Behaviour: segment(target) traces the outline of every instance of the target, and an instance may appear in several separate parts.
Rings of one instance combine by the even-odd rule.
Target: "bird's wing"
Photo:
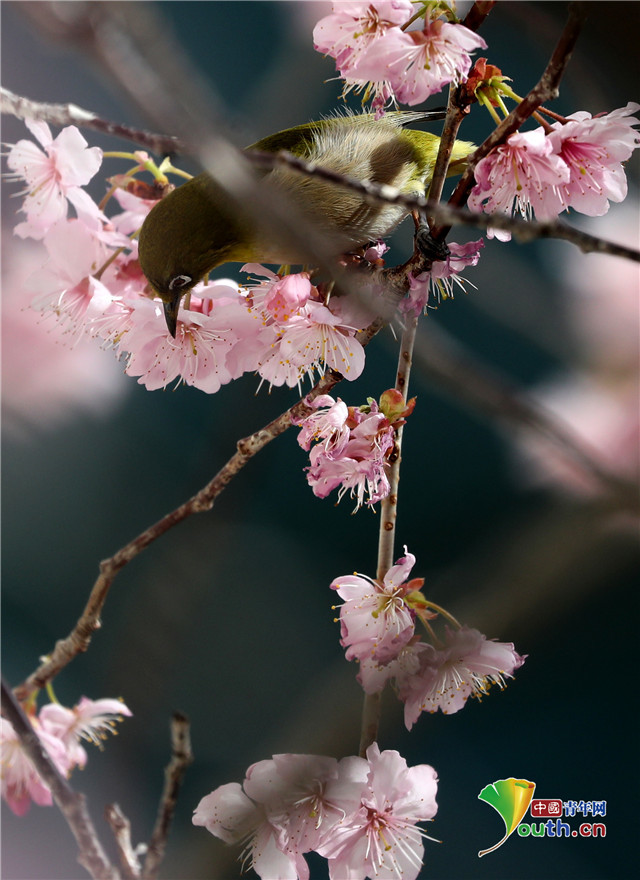
[[[377,120],[374,114],[337,113],[325,118],[286,129],[264,138],[251,145],[245,149],[274,153],[284,150],[302,157],[308,154],[317,134],[328,127],[357,124],[361,126],[367,124],[397,128],[419,120],[432,121],[443,119],[446,111],[431,111],[427,112],[409,111],[392,111]]]

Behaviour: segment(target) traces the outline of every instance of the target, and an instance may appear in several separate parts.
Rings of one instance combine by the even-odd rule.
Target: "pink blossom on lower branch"
[[[390,490],[387,474],[389,459],[395,447],[395,429],[404,423],[414,408],[415,397],[407,403],[399,392],[392,389],[382,393],[379,404],[371,398],[363,407],[347,407],[340,399],[336,400],[325,394],[310,404],[317,411],[295,423],[301,426],[298,442],[305,449],[310,449],[310,466],[306,469],[308,482],[317,497],[324,498],[339,487],[338,502],[348,490],[356,500],[356,510],[366,502],[370,507],[387,496]],[[316,445],[310,448],[315,439]]]
[[[434,768],[425,764],[408,767],[406,761],[397,751],[387,750],[381,752],[376,742],[367,749],[368,776],[361,797],[360,809],[344,819],[329,841],[317,850],[329,859],[329,875],[332,880],[367,880],[415,880],[421,870],[424,854],[423,837],[427,836],[417,823],[434,818],[437,811],[436,797],[438,778]]]
[[[318,848],[344,819],[360,807],[360,795],[367,776],[367,767],[364,759],[349,757],[340,761],[330,757],[310,755],[281,754],[255,764],[248,769],[242,786],[232,783],[221,786],[201,800],[194,813],[193,823],[207,828],[212,834],[228,843],[236,842],[245,844],[241,859],[246,865],[250,865],[263,880],[307,880],[310,871],[302,854]]]
[[[108,732],[115,733],[115,722],[133,714],[121,700],[105,698],[94,701],[83,696],[73,710],[54,702],[43,706],[38,715],[30,718],[33,728],[54,765],[62,775],[69,776],[76,766],[83,768],[87,761],[87,754],[80,744],[80,740],[90,741],[100,746]],[[6,719],[0,719],[0,764],[2,775],[2,796],[15,814],[22,816],[27,812],[32,801],[41,806],[51,806],[52,796],[49,788],[42,779],[25,753],[13,727]]]
[[[42,779],[26,754],[11,723],[4,718],[0,718],[0,759],[2,796],[15,815],[22,816],[29,810],[32,801],[40,806],[51,806],[53,801],[50,789]],[[49,756],[60,772],[64,774],[67,770],[67,760],[65,748],[61,741],[34,724],[37,734]]]
[[[437,810],[436,800],[437,778],[434,769],[427,764],[408,768],[405,760],[395,751],[380,751],[375,742],[367,751],[366,759],[352,756],[339,760],[326,756],[284,754],[256,763],[248,769],[242,787],[237,782],[221,786],[201,800],[194,813],[193,824],[206,827],[213,835],[228,843],[244,843],[241,859],[265,880],[308,880],[309,870],[303,854],[314,851],[328,859],[331,880],[364,880],[368,877],[377,880],[414,880],[422,865],[424,833],[416,824],[434,817]]]
[[[424,644],[419,655],[419,667],[416,671],[405,668],[397,670],[395,680],[399,698],[405,703],[405,724],[410,730],[422,711],[435,712],[439,709],[446,714],[452,714],[460,710],[471,696],[481,699],[493,684],[498,684],[501,689],[505,687],[505,677],[513,677],[513,672],[522,665],[525,659],[516,652],[512,643],[506,643],[489,640],[477,630],[463,626],[457,630],[446,628],[445,645],[439,648]]]

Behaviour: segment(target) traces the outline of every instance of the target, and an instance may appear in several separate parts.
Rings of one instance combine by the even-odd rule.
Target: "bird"
[[[223,187],[205,172],[186,181],[157,202],[143,222],[138,239],[138,258],[152,295],[161,298],[168,331],[175,337],[181,299],[214,268],[228,262],[284,264],[289,265],[304,262],[304,255],[295,254],[234,210]],[[441,138],[432,133],[405,126],[412,122],[444,118],[444,112],[394,111],[376,119],[375,114],[340,114],[289,128],[257,141],[245,150],[273,153],[284,151],[339,174],[362,181],[389,185],[408,195],[424,195],[431,179]],[[284,194],[325,237],[329,248],[338,256],[381,239],[393,231],[409,212],[405,206],[367,203],[362,195],[316,177],[303,175],[286,166],[279,165],[263,173],[264,179]],[[455,141],[447,174],[460,173],[475,145],[464,141]]]

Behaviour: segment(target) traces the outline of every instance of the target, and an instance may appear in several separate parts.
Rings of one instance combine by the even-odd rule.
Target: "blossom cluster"
[[[488,640],[478,631],[455,623],[455,629],[446,626],[443,642],[437,638],[428,621],[438,616],[431,609],[443,610],[426,600],[421,590],[424,582],[421,578],[407,579],[417,559],[404,547],[405,553],[387,572],[381,582],[359,574],[341,576],[330,584],[343,601],[340,611],[341,643],[346,649],[346,659],[359,662],[358,680],[367,694],[380,692],[388,682],[392,682],[400,700],[404,703],[405,724],[410,730],[423,711],[451,714],[460,710],[470,696],[481,698],[494,683],[503,688],[505,676],[510,678],[526,659],[515,652],[513,644]],[[415,631],[417,618],[425,624],[433,643],[422,641]]]
[[[62,775],[69,776],[75,767],[83,769],[87,762],[87,754],[81,743],[84,739],[99,746],[109,732],[115,732],[115,722],[133,714],[121,700],[109,698],[94,700],[82,697],[76,706],[71,709],[56,703],[50,703],[43,706],[37,715],[30,718],[31,723],[50,759]],[[48,786],[42,779],[26,754],[11,723],[4,718],[0,718],[0,759],[2,796],[16,815],[22,816],[30,809],[31,801],[41,806],[51,806],[53,796]]]
[[[640,144],[640,136],[634,129],[639,120],[632,115],[640,109],[640,104],[629,102],[625,107],[594,117],[583,111],[574,113],[564,122],[556,122],[550,127],[515,133],[478,163],[474,171],[476,183],[468,199],[468,206],[475,211],[510,214],[514,210],[529,219],[533,213],[539,221],[550,221],[569,208],[590,216],[602,216],[609,210],[610,201],[622,202],[627,194],[627,182],[623,164]],[[496,236],[507,240],[510,234],[500,233]]]
[[[180,310],[175,339],[167,332],[160,300],[153,299],[137,259],[136,234],[155,202],[155,187],[133,178],[133,172],[155,167],[144,152],[133,154],[138,164],[129,175],[112,176],[109,194],[121,209],[107,218],[101,205],[96,204],[83,188],[101,168],[102,152],[89,146],[75,126],[65,127],[54,140],[46,123],[28,120],[26,124],[41,146],[24,139],[12,146],[6,160],[14,178],[24,180],[27,186],[21,210],[27,218],[16,226],[15,234],[42,242],[47,257],[42,267],[31,275],[26,284],[36,294],[31,306],[58,324],[72,346],[82,337],[91,337],[126,358],[126,372],[152,391],[180,381],[210,393],[246,372],[255,372],[272,385],[298,386],[305,377],[332,367],[349,380],[357,378],[364,366],[364,350],[355,337],[368,321],[356,296],[329,297],[317,289],[304,272],[282,278],[258,265],[244,267],[262,278],[259,284],[242,287],[230,280],[198,284]],[[77,216],[68,217],[70,204]]]
[[[461,24],[453,23],[440,15],[440,9],[446,4],[438,4],[439,10],[429,9],[420,25],[413,29],[408,27],[415,17],[415,9],[410,0],[376,0],[372,2],[344,2],[334,2],[332,13],[319,21],[313,32],[314,45],[317,50],[335,59],[337,69],[345,82],[345,93],[354,90],[364,93],[364,100],[372,99],[372,106],[380,115],[388,105],[397,101],[409,105],[420,104],[450,83],[459,83],[466,78],[471,67],[470,53],[479,48],[486,48],[486,43],[481,37]],[[448,18],[455,18],[453,11],[448,9]]]
[[[367,749],[366,758],[352,756],[341,759],[317,755],[283,754],[256,763],[247,770],[243,784],[231,783],[220,786],[202,799],[194,813],[193,821],[227,843],[244,843],[243,862],[254,869],[263,880],[309,880],[309,869],[303,854],[313,851],[328,859],[329,880],[401,877],[405,880],[415,880],[421,868],[424,852],[422,837],[426,835],[417,823],[434,818],[436,811],[437,776],[432,766],[426,764],[409,767],[397,751],[382,750],[374,743]]]
[[[391,490],[387,474],[390,457],[395,447],[395,431],[413,411],[415,398],[406,403],[400,392],[390,389],[381,395],[380,402],[370,399],[366,405],[359,407],[348,407],[339,397],[336,401],[329,395],[320,395],[312,401],[313,413],[299,422],[301,429],[298,436],[298,444],[310,453],[310,464],[307,469],[307,479],[316,497],[325,498],[338,486],[338,501],[348,491],[356,500],[356,510],[365,502],[371,506],[386,497]]]
[[[417,317],[428,307],[432,296],[438,304],[441,300],[453,298],[455,287],[465,292],[465,284],[470,283],[459,274],[466,268],[476,266],[480,257],[480,251],[484,244],[483,239],[462,244],[452,242],[448,244],[449,254],[445,260],[434,262],[431,269],[416,276],[409,275],[409,292],[399,305],[399,312]]]

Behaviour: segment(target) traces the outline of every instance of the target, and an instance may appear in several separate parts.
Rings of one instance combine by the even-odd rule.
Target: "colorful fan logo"
[[[532,800],[535,789],[535,783],[522,779],[512,778],[499,780],[483,788],[477,798],[491,805],[501,816],[505,824],[506,832],[503,838],[496,844],[490,848],[479,851],[478,856],[481,857],[495,850],[502,845],[517,827],[526,813]]]

